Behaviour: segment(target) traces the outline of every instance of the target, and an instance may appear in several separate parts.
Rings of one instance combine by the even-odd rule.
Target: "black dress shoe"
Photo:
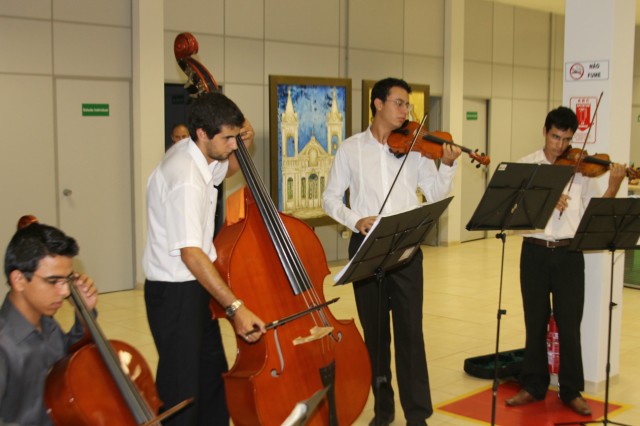
[[[394,416],[392,415],[391,417],[384,419],[380,418],[376,416],[370,421],[369,426],[389,426],[394,420]]]
[[[581,415],[586,416],[590,416],[592,413],[590,408],[588,404],[584,398],[579,396],[569,401],[571,402],[566,403],[573,411]]]
[[[529,392],[522,388],[516,395],[510,398],[505,401],[506,405],[511,406],[520,406],[528,404],[537,401]]]

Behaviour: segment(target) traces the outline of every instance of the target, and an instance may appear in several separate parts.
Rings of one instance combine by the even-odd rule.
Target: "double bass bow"
[[[312,229],[303,222],[278,211],[258,173],[242,138],[238,135],[236,156],[250,191],[245,191],[245,220],[222,227],[214,241],[217,253],[215,265],[235,294],[263,319],[272,320],[265,335],[255,343],[248,343],[236,336],[237,350],[235,363],[224,378],[228,409],[235,425],[281,425],[298,403],[326,391],[326,396],[309,416],[306,424],[318,426],[325,425],[352,424],[360,414],[368,397],[371,380],[369,357],[363,340],[353,320],[339,320],[333,317],[322,294],[323,279],[329,272],[322,246]],[[208,71],[190,56],[197,52],[198,44],[190,33],[177,35],[174,45],[176,59],[189,78],[189,91],[196,94],[206,92],[217,86]],[[224,310],[213,300],[210,307],[218,317],[224,317]]]
[[[187,400],[166,411],[160,415],[155,415],[162,404],[159,398],[151,372],[146,362],[136,349],[124,342],[106,339],[75,285],[69,284],[70,296],[80,319],[88,332],[86,338],[72,346],[68,355],[54,364],[46,378],[44,399],[48,414],[54,424],[67,426],[140,425],[146,426],[159,425],[162,420],[188,405],[191,401]],[[17,227],[21,229],[39,221],[33,215],[25,215],[19,219]]]

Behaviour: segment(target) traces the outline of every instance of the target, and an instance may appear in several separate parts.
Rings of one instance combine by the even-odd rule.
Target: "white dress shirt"
[[[345,140],[337,150],[329,175],[327,185],[323,193],[323,207],[329,216],[357,233],[355,225],[362,217],[377,216],[405,157],[398,158],[389,151],[389,147],[378,142],[369,129]],[[455,161],[452,167],[442,164],[438,169],[433,161],[414,151],[410,152],[396,183],[383,210],[383,214],[395,213],[419,206],[420,204],[416,191],[419,186],[428,202],[435,202],[445,198],[451,191],[457,165]],[[344,194],[349,188],[349,208],[344,204]]]
[[[213,263],[216,258],[216,252],[213,244],[214,220],[218,190],[213,186],[222,183],[228,169],[228,161],[207,163],[205,156],[191,139],[185,139],[173,145],[167,152],[162,161],[149,178],[147,188],[147,212],[148,227],[147,242],[143,257],[143,267],[147,279],[155,281],[180,282],[194,280],[195,278],[180,257],[180,249],[187,247],[200,247]]]
[[[544,230],[540,232],[523,234],[524,236],[553,241],[562,239],[573,238],[586,208],[591,198],[598,195],[593,192],[596,190],[595,185],[590,185],[590,179],[576,172],[569,194],[568,206],[561,216],[559,210],[554,209],[552,214]],[[542,149],[541,149],[518,160],[519,163],[542,164],[551,164],[546,157]],[[566,195],[569,183],[563,192]]]

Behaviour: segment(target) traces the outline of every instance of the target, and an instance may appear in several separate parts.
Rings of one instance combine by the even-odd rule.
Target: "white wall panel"
[[[408,55],[404,55],[404,71],[403,78],[407,81],[416,84],[428,84],[430,87],[430,96],[441,96],[443,92],[443,80],[444,58],[439,58]]]
[[[513,70],[512,66],[495,64],[492,67],[492,97],[497,98],[511,98],[513,95]]]
[[[404,50],[406,54],[412,54],[444,57],[444,0],[405,0],[404,23]]]
[[[465,5],[464,50],[464,60],[489,62],[492,60],[493,30],[493,3],[485,2],[479,2],[476,0],[466,0]]]
[[[545,118],[548,112],[548,108],[545,101],[534,101],[513,99],[512,118],[513,137],[511,145],[511,161],[516,161],[522,157],[544,146],[543,129]]]
[[[549,91],[549,74],[548,70],[541,68],[514,67],[513,71],[513,98],[520,99],[547,100]]]
[[[340,0],[309,1],[289,0],[269,0],[265,9],[265,39],[271,41],[280,41],[328,45],[339,45],[340,6]]]
[[[519,66],[545,67],[549,65],[550,14],[523,8],[516,8],[514,16],[514,65]]]
[[[0,18],[0,62],[0,72],[10,72],[30,74],[52,74],[51,22],[11,18]]]
[[[356,49],[369,49],[390,52],[403,52],[404,28],[403,0],[350,0],[349,5],[349,21],[348,26],[350,47]],[[425,34],[421,30],[420,34]]]
[[[514,34],[514,7],[497,3],[493,3],[493,52],[493,62],[503,64],[513,64]]]
[[[464,84],[463,89],[466,98],[474,98],[487,99],[491,98],[492,78],[492,67],[490,63],[486,63],[465,61]]]
[[[225,0],[164,0],[164,29],[180,32],[185,31],[214,35],[220,35],[224,33],[224,12]]]
[[[5,132],[0,160],[0,197],[2,204],[0,211],[0,219],[4,225],[0,227],[0,246],[4,250],[15,230],[15,225],[20,217],[26,214],[34,214],[44,223],[57,226],[53,114],[53,86],[52,77],[9,75],[0,74],[0,91],[2,95],[0,105],[0,121]],[[0,292],[5,291],[9,286],[1,285]]]
[[[85,76],[119,78],[131,78],[131,30],[127,28],[107,27],[80,24],[54,23],[54,72],[59,75],[72,76]]]
[[[45,19],[51,19],[51,0],[2,0],[0,3],[0,15],[32,18]]]
[[[389,76],[396,77],[403,77],[402,55],[398,54],[356,49],[349,49],[349,75],[354,82],[359,82],[364,79],[367,80],[378,80]]]
[[[553,69],[563,70],[564,56],[564,17],[560,15],[553,15],[552,26],[552,33],[553,37],[552,42],[552,63],[550,64]]]
[[[552,70],[550,76],[551,74],[550,84],[551,88],[550,97],[552,101],[550,106],[550,107],[554,108],[562,103],[563,95],[563,84],[564,72],[561,70]]]
[[[229,36],[256,38],[264,38],[264,32],[265,0],[226,0],[224,8],[225,16],[225,34]],[[269,0],[269,8],[273,2]]]
[[[131,27],[131,0],[88,1],[86,0],[53,0],[53,20],[70,21],[88,23],[92,23]]]
[[[514,132],[512,126],[512,105],[513,103],[511,99],[500,99],[494,98],[489,103],[489,111],[488,115],[489,119],[489,129],[488,152],[491,158],[490,171],[490,176],[492,176],[498,164],[502,162],[509,162],[514,161],[511,153],[512,143],[519,143],[514,137]],[[520,132],[516,130],[516,136]]]
[[[326,77],[337,77],[339,58],[339,47],[318,46],[275,42],[265,42],[265,82],[268,82],[268,75],[292,75]]]
[[[634,53],[633,76],[640,76],[640,27],[636,27],[634,45],[635,46]],[[634,104],[640,104],[640,97],[634,97],[634,101],[635,100]],[[634,93],[638,93],[635,90]]]
[[[268,82],[263,80],[264,74],[264,42],[260,40],[252,40],[227,37],[225,40],[225,70],[226,82],[231,83],[264,84]]]

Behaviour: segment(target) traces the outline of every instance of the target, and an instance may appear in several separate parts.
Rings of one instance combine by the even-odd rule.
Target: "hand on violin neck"
[[[622,182],[626,176],[626,166],[618,163],[612,163],[609,170],[609,178],[608,187],[604,194],[603,193],[603,198],[611,198],[615,197],[620,188]]]
[[[443,150],[442,163],[448,166],[452,166],[455,160],[461,155],[462,151],[460,147],[454,144],[449,143],[445,143],[443,146]]]

